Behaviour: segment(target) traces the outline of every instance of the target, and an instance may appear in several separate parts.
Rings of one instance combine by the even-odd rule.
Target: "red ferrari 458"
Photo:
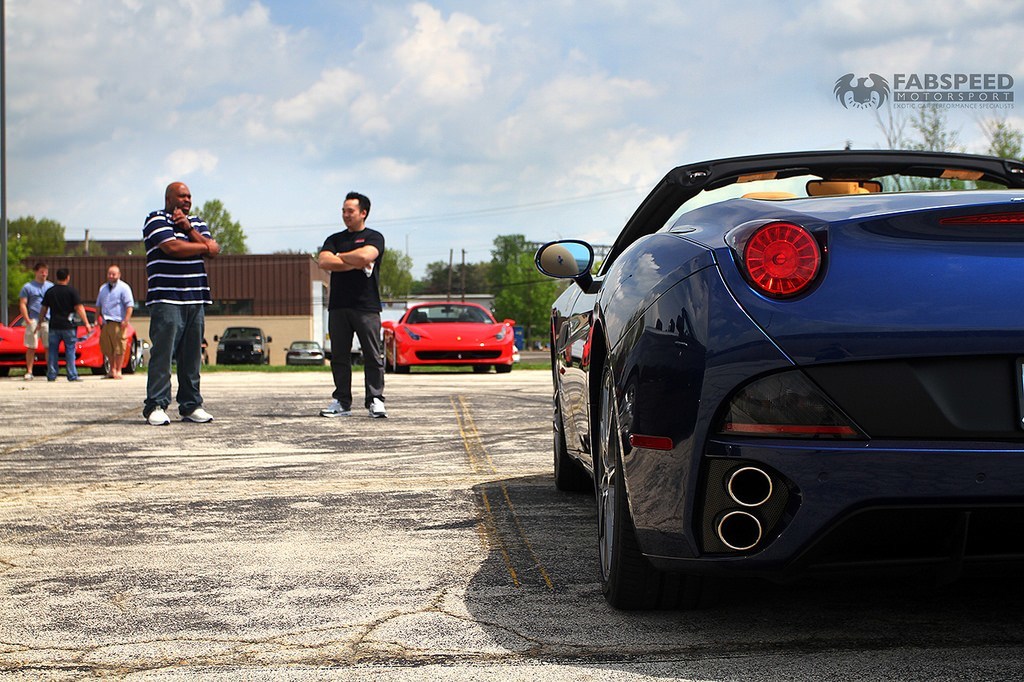
[[[476,372],[487,372],[492,365],[498,373],[510,372],[513,365],[514,341],[513,320],[507,318],[499,323],[485,307],[474,303],[435,302],[412,305],[397,322],[386,320],[382,322],[386,370],[400,373],[408,372],[412,365],[471,365]]]

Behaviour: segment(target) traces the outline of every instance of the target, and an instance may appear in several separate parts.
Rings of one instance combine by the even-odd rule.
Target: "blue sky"
[[[450,2],[179,0],[7,0],[7,179],[9,216],[48,217],[65,224],[68,238],[129,239],[138,236],[145,213],[161,206],[163,186],[179,178],[190,185],[197,205],[218,198],[245,229],[253,253],[298,249],[313,251],[340,225],[340,200],[353,188],[374,200],[369,224],[384,232],[389,247],[409,252],[418,276],[432,260],[488,260],[495,235],[522,234],[535,241],[567,236],[608,244],[652,185],[675,165],[723,156],[804,149],[873,148],[885,146],[874,110],[842,108],[832,92],[837,78],[847,73],[1007,73],[1024,83],[1024,4],[996,0],[912,2],[747,2],[697,3],[636,0]],[[948,118],[966,152],[985,151],[979,120],[999,116],[1024,129],[1024,104],[1000,110],[948,110]]]

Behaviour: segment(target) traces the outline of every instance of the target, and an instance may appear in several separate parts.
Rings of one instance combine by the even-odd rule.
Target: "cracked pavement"
[[[697,612],[629,614],[606,607],[597,580],[593,499],[554,491],[551,475],[550,374],[542,370],[482,375],[416,372],[387,378],[389,419],[317,417],[331,390],[329,373],[209,373],[202,378],[206,407],[216,418],[210,425],[176,421],[164,427],[146,427],[140,415],[145,375],[118,382],[87,376],[78,384],[0,378],[0,671],[5,679],[353,679],[441,680],[830,679],[1020,679],[1024,674],[1023,590],[1008,577],[934,590],[899,582],[808,583],[785,587],[736,580],[716,608]]]

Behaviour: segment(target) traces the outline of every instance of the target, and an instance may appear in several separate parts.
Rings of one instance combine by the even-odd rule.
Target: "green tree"
[[[534,254],[523,235],[501,235],[495,238],[490,269],[492,286],[495,293],[494,312],[498,319],[511,318],[524,327],[528,339],[548,328],[551,306],[557,295],[558,282],[539,274],[534,265]]]
[[[411,291],[413,284],[412,268],[413,262],[411,257],[397,250],[385,248],[385,253],[381,263],[380,278],[380,291],[382,299],[406,298]]]
[[[949,129],[946,117],[946,110],[934,105],[926,105],[916,109],[916,115],[911,119],[910,124],[920,138],[911,141],[908,148],[913,150],[955,152],[963,152],[964,150],[958,139],[959,135],[957,131]]]
[[[65,226],[51,219],[37,219],[31,216],[16,218],[8,224],[8,236],[10,242],[18,241],[23,245],[25,258],[37,258],[56,255],[63,255],[65,251]]]
[[[987,153],[1001,158],[1020,160],[1024,159],[1024,133],[1012,126],[1004,119],[990,119],[981,121],[980,126],[989,143]]]
[[[450,294],[453,298],[459,297],[463,294],[478,294],[491,292],[490,279],[489,275],[491,264],[487,262],[467,263],[453,263],[450,269],[448,263],[440,261],[427,264],[425,279],[419,282],[416,293],[443,296]]]
[[[207,224],[213,237],[219,244],[221,254],[244,254],[248,253],[246,237],[241,226],[237,221],[233,221],[230,214],[224,207],[220,200],[215,199],[204,202],[198,214]]]
[[[963,152],[965,148],[960,144],[958,131],[950,129],[946,117],[946,110],[934,105],[924,105],[917,109],[909,124],[916,136],[908,137],[903,133],[907,121],[899,117],[893,118],[891,114],[887,125],[879,117],[879,124],[885,134],[890,147],[918,151]],[[909,178],[894,177],[883,179],[886,191],[965,189],[964,180],[936,178]]]
[[[18,309],[19,294],[22,287],[33,275],[32,271],[22,265],[23,261],[29,258],[25,244],[20,240],[9,238],[7,252],[7,269],[8,277],[7,296],[9,317],[8,321],[12,319]],[[13,236],[14,232],[10,230],[9,223],[9,235]]]

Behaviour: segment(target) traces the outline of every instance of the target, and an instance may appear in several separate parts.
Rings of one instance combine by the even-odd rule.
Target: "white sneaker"
[[[186,421],[198,423],[207,423],[213,420],[213,416],[200,407],[197,407],[194,411],[187,415],[182,415],[182,421]]]
[[[349,416],[352,414],[350,409],[343,408],[338,400],[333,400],[328,407],[324,408],[319,411],[320,416],[325,417],[336,417]]]
[[[383,401],[378,398],[374,398],[369,409],[369,416],[372,418],[387,418],[387,412]]]
[[[34,379],[34,376],[32,372],[28,372],[24,375],[23,379],[26,381],[30,381]]]
[[[148,424],[155,426],[166,425],[170,423],[169,418],[166,413],[161,407],[156,407],[149,415],[147,419]]]

